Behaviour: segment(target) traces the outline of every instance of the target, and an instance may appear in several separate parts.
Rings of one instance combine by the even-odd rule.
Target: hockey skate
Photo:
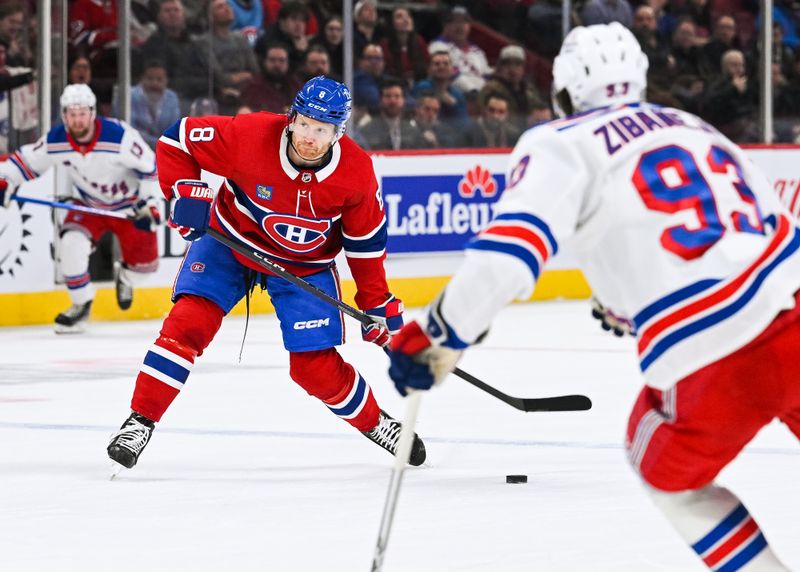
[[[131,285],[122,280],[122,264],[118,261],[114,263],[115,286],[117,303],[121,310],[127,310],[132,306],[133,290]]]
[[[82,333],[85,331],[89,316],[91,311],[92,302],[91,300],[83,304],[74,304],[55,318],[55,333],[59,334]]]
[[[123,467],[130,469],[135,466],[141,453],[149,441],[155,426],[155,422],[133,411],[117,432],[112,435],[107,450],[109,458]]]
[[[370,431],[363,433],[366,437],[394,455],[396,454],[397,448],[399,441],[402,424],[394,419],[381,409],[378,425]],[[413,466],[418,466],[425,462],[426,456],[426,452],[424,444],[417,434],[415,433],[410,456],[408,463]]]

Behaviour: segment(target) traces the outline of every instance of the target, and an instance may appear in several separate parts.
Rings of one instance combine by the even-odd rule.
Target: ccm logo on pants
[[[303,322],[295,322],[293,328],[296,330],[312,329],[330,325],[329,324],[330,318],[321,319],[311,320]]]

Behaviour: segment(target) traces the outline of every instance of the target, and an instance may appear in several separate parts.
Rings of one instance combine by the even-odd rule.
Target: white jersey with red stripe
[[[683,111],[646,104],[603,108],[534,128],[523,135],[510,157],[507,187],[498,204],[494,220],[468,246],[467,260],[446,290],[440,308],[454,347],[472,342],[487,328],[492,316],[509,301],[529,297],[547,259],[568,240],[596,296],[617,314],[631,319],[635,326],[641,368],[649,385],[665,390],[687,375],[739,349],[763,331],[780,311],[793,306],[793,293],[800,288],[800,233],[764,176],[735,144],[698,118]]]
[[[22,147],[10,155],[6,161],[0,163],[0,176],[10,181],[15,186],[40,176],[53,165],[60,164],[64,166],[71,178],[74,197],[90,207],[117,211],[130,208],[139,198],[156,197],[160,195],[156,170],[155,153],[144,141],[136,129],[123,122],[98,116],[95,123],[95,136],[89,143],[81,145],[76,142],[63,125],[56,126],[36,142]]]

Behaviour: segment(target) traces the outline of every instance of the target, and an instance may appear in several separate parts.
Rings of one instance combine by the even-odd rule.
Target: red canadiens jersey
[[[159,140],[156,152],[160,186],[168,199],[172,199],[172,186],[178,179],[199,179],[202,169],[226,178],[213,203],[211,226],[248,247],[276,261],[295,274],[308,275],[331,266],[337,254],[344,248],[357,288],[356,303],[361,308],[371,308],[384,303],[388,292],[383,264],[387,234],[383,203],[370,157],[346,136],[332,146],[332,157],[326,165],[315,170],[298,170],[289,160],[287,154],[286,116],[262,112],[229,117],[215,116],[183,118],[168,129]],[[258,271],[264,269],[234,252],[240,262]]]

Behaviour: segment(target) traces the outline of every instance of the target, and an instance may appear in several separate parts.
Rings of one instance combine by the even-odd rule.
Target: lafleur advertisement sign
[[[382,175],[381,180],[382,190],[387,218],[389,236],[387,250],[393,254],[456,251],[460,251],[469,240],[487,225],[492,218],[495,204],[504,186],[504,176],[473,160],[472,164],[460,174],[422,175]]]

